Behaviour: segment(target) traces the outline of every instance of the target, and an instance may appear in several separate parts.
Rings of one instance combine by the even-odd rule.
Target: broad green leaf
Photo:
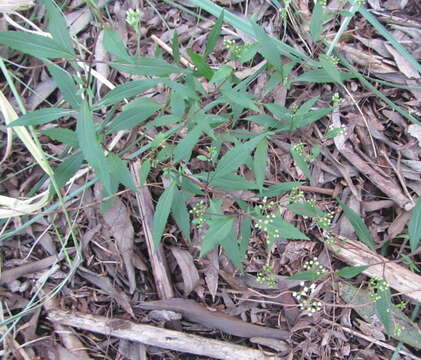
[[[111,63],[110,66],[118,70],[126,72],[130,74],[138,75],[153,76],[167,76],[173,73],[188,73],[189,70],[182,69],[174,65],[169,64],[165,60],[157,58],[146,57],[140,56],[135,57],[131,57],[129,62],[120,62],[120,61]]]
[[[287,239],[291,239],[310,240],[305,234],[300,231],[295,227],[283,219],[279,216],[276,216],[273,221],[268,227],[269,230],[275,230],[277,229],[283,238]]]
[[[216,84],[221,82],[227,79],[232,73],[234,69],[231,66],[227,65],[222,65],[215,71],[210,81],[210,83],[212,83]]]
[[[199,75],[205,77],[208,81],[209,79],[210,81],[213,76],[214,72],[206,62],[203,57],[188,49],[187,48],[187,52],[192,62],[195,66]]]
[[[82,99],[79,94],[79,89],[76,85],[71,75],[60,67],[56,65],[52,64],[48,64],[48,69],[61,92],[64,98],[70,105],[74,110],[79,110],[82,103]]]
[[[309,125],[313,123],[327,115],[333,111],[333,108],[321,108],[323,109],[318,109],[310,112],[303,116],[299,119],[294,119],[293,124],[293,130],[299,129]]]
[[[410,243],[411,251],[413,252],[416,250],[419,245],[421,238],[421,196],[417,201],[416,206],[413,208],[411,218],[408,225],[408,231],[410,239]]]
[[[233,229],[232,228],[230,232],[221,242],[221,244],[224,250],[224,251],[228,257],[239,270],[242,269],[242,262],[243,258],[241,256],[240,250],[238,244],[238,242],[235,236]]]
[[[311,179],[311,173],[306,160],[303,155],[292,146],[291,145],[290,150],[291,154],[295,163],[298,167],[303,173],[307,179]]]
[[[265,174],[268,156],[268,144],[265,138],[257,145],[254,155],[253,162],[253,168],[257,184],[260,190],[263,191],[263,185],[265,177]]]
[[[267,135],[262,134],[242,144],[236,146],[225,153],[219,161],[215,171],[215,177],[222,177],[238,169],[242,165],[246,162],[251,153],[260,141]]]
[[[317,70],[313,70],[305,72],[301,75],[294,79],[292,79],[292,82],[300,82],[321,83],[329,83],[334,82],[334,81],[331,76],[327,73],[325,69],[315,69]],[[351,79],[356,77],[351,73],[343,72],[339,72],[341,82]]]
[[[391,293],[390,288],[385,289],[387,290],[381,291],[377,291],[379,298],[375,303],[376,311],[378,316],[380,320],[384,326],[387,333],[390,334],[393,332],[394,324],[393,325],[392,315],[393,309],[391,299]]]
[[[231,173],[230,173],[220,177],[211,177],[211,181],[210,181],[209,185],[217,189],[228,191],[247,190],[257,190],[258,186],[254,183],[245,179],[244,177]]]
[[[311,109],[318,100],[319,100],[320,96],[317,96],[308,100],[299,107],[296,112],[295,115],[305,115],[309,113]]]
[[[250,238],[251,237],[252,225],[251,221],[249,217],[241,217],[240,220],[241,221],[240,226],[240,242],[239,246],[241,258],[244,259],[246,258],[246,251],[247,251]]]
[[[337,274],[343,278],[348,279],[350,279],[358,275],[367,269],[371,265],[364,265],[362,266],[350,266],[344,267],[337,271]]]
[[[78,151],[70,156],[61,163],[54,172],[54,177],[58,188],[62,188],[69,179],[74,176],[81,166],[84,160],[82,152]]]
[[[278,50],[274,41],[260,26],[253,22],[252,23],[252,27],[254,32],[255,38],[259,41],[260,47],[260,52],[263,56],[271,65],[275,67],[275,69],[281,70],[280,51]]]
[[[174,162],[185,161],[189,161],[192,153],[193,149],[200,138],[202,132],[201,125],[197,125],[192,129],[190,130],[180,143],[176,146],[174,154]]]
[[[176,31],[174,31],[172,39],[172,55],[177,65],[180,65],[180,47],[178,37],[178,35]]]
[[[224,11],[221,12],[221,13],[208,36],[204,56],[206,58],[212,52],[215,47],[220,36],[223,22],[224,18]]]
[[[153,105],[149,104],[145,104],[145,106],[140,106],[129,109],[122,112],[117,116],[113,120],[110,124],[107,130],[107,133],[116,132],[122,130],[131,129],[140,124],[146,120],[156,112],[160,108],[160,104]]]
[[[234,217],[225,216],[221,215],[222,216],[216,217],[209,222],[209,228],[203,240],[200,252],[200,257],[204,256],[208,252],[223,241],[230,233],[232,229],[234,222]]]
[[[283,106],[279,104],[264,104],[265,107],[276,117],[285,121],[289,124],[291,121],[291,114],[290,110]]]
[[[153,222],[153,227],[152,231],[153,233],[154,251],[156,251],[159,245],[166,226],[174,198],[175,193],[176,189],[176,183],[172,182],[168,188],[163,192],[158,201],[155,211]]]
[[[7,127],[22,126],[33,126],[45,124],[58,119],[62,117],[74,115],[77,113],[72,110],[57,108],[43,108],[45,109],[36,110],[25,114],[16,120],[10,123]]]
[[[150,159],[148,159],[143,162],[142,162],[141,166],[139,170],[139,178],[140,186],[144,186],[146,185],[146,181],[151,169],[151,163]]]
[[[372,250],[375,251],[375,243],[367,227],[361,218],[361,217],[345,204],[338,200],[339,204],[343,210],[346,217],[350,222],[354,229],[360,241],[361,241],[366,245]]]
[[[50,128],[52,129],[38,130],[38,132],[51,138],[52,139],[64,144],[68,145],[74,148],[78,148],[79,146],[78,140],[77,136],[75,132],[69,129],[65,128]]]
[[[68,59],[74,59],[74,54],[65,48],[59,43],[52,39],[47,37],[31,33],[20,31],[2,31],[0,34],[0,43],[14,49],[41,59],[57,59],[61,58]]]
[[[275,119],[271,116],[267,114],[261,114],[257,115],[252,115],[245,118],[245,120],[250,121],[251,121],[266,128],[267,129],[277,129],[284,124],[287,124]],[[286,126],[289,127],[289,125]]]
[[[324,18],[324,6],[323,6],[321,1],[316,1],[312,13],[310,25],[310,31],[313,41],[317,42],[317,41],[321,40],[321,34]]]
[[[312,281],[317,281],[327,275],[322,273],[321,274],[319,273],[315,270],[309,270],[307,271],[302,271],[287,277],[286,280],[293,280]]]
[[[105,190],[111,195],[111,179],[107,161],[104,154],[104,151],[98,142],[96,134],[96,127],[93,118],[92,112],[85,100],[82,105],[77,124],[76,132],[80,148],[85,158],[95,171],[100,181],[103,185]]]
[[[167,145],[160,150],[156,156],[155,161],[158,163],[164,162],[168,160],[173,154],[174,153],[175,145],[171,144]]]
[[[322,216],[325,214],[319,209],[311,205],[307,202],[303,203],[297,203],[289,204],[287,208],[296,214],[303,216],[314,217]]]
[[[138,80],[127,82],[123,84],[116,87],[105,95],[101,100],[98,105],[99,107],[113,105],[123,100],[134,96],[139,95],[148,90],[154,87],[160,83],[160,79],[147,79],[145,80]]]
[[[185,100],[183,95],[175,91],[172,91],[170,95],[170,102],[171,110],[172,114],[179,117],[183,117],[185,113],[186,109],[186,105]]]
[[[53,35],[53,39],[58,43],[64,48],[75,56],[71,37],[70,36],[67,24],[63,14],[52,0],[43,0],[43,2],[46,7],[48,15],[48,28],[49,32]]]
[[[133,181],[131,173],[129,169],[128,170],[128,165],[126,160],[122,160],[119,156],[113,153],[109,153],[106,159],[108,164],[108,167],[110,171],[110,175],[112,180],[125,186],[131,190],[136,193],[137,189]]]
[[[337,65],[333,64],[330,58],[326,55],[322,54],[319,59],[319,62],[321,66],[326,72],[326,74],[330,77],[332,81],[338,83],[338,84],[342,84],[342,78],[340,72],[337,67]]]
[[[257,108],[256,103],[253,99],[251,95],[245,92],[236,90],[227,84],[227,86],[225,86],[221,87],[221,92],[228,100],[231,104],[235,104],[240,106],[244,108],[247,108],[256,112],[260,112],[258,106]]]
[[[305,182],[285,182],[281,183],[272,185],[265,189],[263,191],[259,196],[266,197],[273,197],[280,196],[290,191],[295,188],[296,188],[300,186]]]
[[[175,189],[174,199],[172,203],[171,212],[174,219],[177,225],[181,231],[185,240],[190,241],[190,218],[189,213],[186,206],[186,200],[182,191]]]
[[[130,63],[131,62],[131,58],[127,51],[127,49],[121,38],[120,34],[116,31],[109,28],[105,28],[103,38],[103,45],[106,50],[120,60],[124,60]]]

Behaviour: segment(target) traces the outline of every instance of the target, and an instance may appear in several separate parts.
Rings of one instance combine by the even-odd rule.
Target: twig
[[[166,51],[170,54],[173,55],[173,51],[171,47],[164,42],[155,35],[153,35],[152,34],[151,39],[160,46]],[[181,56],[180,57],[180,62],[187,67],[193,70],[194,69],[194,65],[189,62],[185,57]]]
[[[148,325],[138,324],[122,319],[108,319],[105,317],[87,314],[75,313],[59,310],[55,310],[48,313],[48,319],[54,323],[79,328],[108,336],[112,336],[157,347],[219,359],[234,360],[276,360],[275,356],[271,354],[267,355],[260,351],[241,346],[199,336],[155,327]]]

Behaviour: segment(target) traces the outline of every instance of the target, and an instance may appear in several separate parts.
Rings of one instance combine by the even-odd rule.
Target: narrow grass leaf
[[[153,76],[167,76],[173,73],[188,73],[191,71],[189,70],[182,69],[174,65],[169,64],[165,60],[157,58],[140,56],[136,57],[131,57],[129,61],[121,62],[115,62],[110,64],[110,66],[118,70],[126,72],[130,74],[138,75]]]
[[[266,136],[262,134],[242,144],[236,146],[225,153],[219,161],[215,171],[215,177],[222,177],[238,169],[242,165],[246,162],[251,153],[262,139]]]
[[[105,157],[104,152],[97,140],[95,122],[94,124],[92,113],[86,101],[84,101],[78,118],[76,131],[80,147],[85,158],[94,169],[100,181],[103,185],[105,190],[111,195],[111,179],[107,161]]]
[[[144,161],[143,161],[139,170],[139,180],[140,186],[146,186],[146,182],[150,172],[152,166],[151,161],[152,160],[148,159]]]
[[[317,271],[313,270],[309,270],[307,271],[302,271],[287,277],[286,280],[293,280],[312,281],[317,281],[324,277],[326,275],[322,273],[317,273]]]
[[[346,279],[350,279],[358,275],[367,269],[371,265],[364,265],[362,266],[350,266],[344,267],[337,271],[337,274],[341,277]]]
[[[7,127],[20,126],[33,126],[45,124],[58,119],[62,117],[74,115],[77,113],[72,110],[57,108],[43,108],[45,109],[36,110],[25,114],[16,120],[10,123]]]
[[[203,240],[202,245],[200,251],[200,257],[204,256],[208,252],[223,241],[230,233],[232,230],[234,222],[234,218],[226,216],[221,216],[209,222],[209,228]]]
[[[268,156],[268,144],[265,138],[257,145],[254,155],[253,162],[253,168],[257,184],[261,192],[263,189],[263,185],[265,177],[266,168]]]
[[[330,83],[335,81],[329,74],[325,69],[315,69],[317,70],[312,70],[305,72],[299,76],[291,80],[293,83],[298,82],[321,83]],[[355,75],[345,72],[339,71],[339,74],[341,82],[354,78],[355,78]]]
[[[418,247],[421,239],[421,197],[420,197],[417,202],[415,207],[413,208],[411,218],[408,225],[408,233],[409,233],[411,252],[415,251]]]
[[[172,55],[177,65],[180,65],[180,47],[178,37],[178,35],[176,31],[174,31],[172,39]]]
[[[71,75],[59,66],[53,64],[49,64],[48,69],[61,92],[64,98],[70,105],[74,110],[79,110],[82,103],[82,99],[79,93],[79,89],[76,85]]]
[[[160,104],[144,104],[144,106],[140,106],[126,110],[122,112],[117,116],[113,120],[108,127],[107,132],[108,133],[116,132],[122,130],[131,129],[140,124],[146,120],[151,116],[158,110],[160,109]]]
[[[70,53],[71,53],[75,56],[72,40],[70,36],[67,24],[63,14],[52,0],[43,0],[43,2],[46,7],[48,15],[48,28],[49,32],[53,35],[54,40],[58,43]]]
[[[52,129],[48,129],[38,130],[40,133],[49,137],[54,140],[59,142],[70,146],[74,148],[78,148],[79,146],[77,135],[75,132],[69,129],[65,128],[50,128]]]
[[[343,210],[346,217],[350,222],[354,229],[360,241],[367,245],[371,250],[375,250],[375,243],[367,227],[361,218],[361,217],[345,204],[338,200],[339,204]]]
[[[209,55],[214,49],[220,36],[223,22],[224,20],[224,11],[221,12],[221,13],[208,36],[204,56],[205,58],[209,56]]]
[[[183,192],[177,189],[175,189],[174,199],[172,203],[171,213],[177,225],[182,233],[185,240],[189,241],[191,240],[190,235],[190,218],[189,213],[186,206],[186,200]]]
[[[155,251],[157,250],[159,245],[166,226],[172,205],[174,199],[174,195],[176,190],[176,183],[173,181],[164,192],[163,192],[158,201],[155,211],[152,230],[153,234],[153,239]]]
[[[31,33],[20,31],[4,31],[0,33],[0,43],[14,49],[41,59],[58,59],[62,58],[70,60],[70,59],[74,59],[75,55],[53,39],[43,36]]]
[[[312,38],[314,42],[321,40],[321,34],[324,18],[324,6],[323,6],[321,1],[316,1],[316,2],[313,9],[310,24],[310,33]]]

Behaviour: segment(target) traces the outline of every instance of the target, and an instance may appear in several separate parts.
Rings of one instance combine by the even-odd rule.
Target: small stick
[[[173,51],[171,47],[164,42],[155,35],[152,35],[151,37],[153,41],[163,48],[166,51],[172,55],[173,55]],[[181,56],[180,57],[180,62],[187,67],[193,70],[194,68],[193,64],[190,63],[185,57]]]

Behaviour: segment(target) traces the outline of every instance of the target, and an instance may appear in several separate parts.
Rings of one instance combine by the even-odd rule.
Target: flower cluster
[[[290,204],[297,203],[299,203],[303,198],[304,200],[304,192],[297,187],[298,188],[295,188],[290,191],[288,199]]]
[[[321,4],[322,6],[326,6],[327,4],[327,0],[315,0],[315,4],[316,2]]]
[[[277,279],[275,275],[271,273],[271,268],[269,264],[265,264],[263,267],[263,271],[257,274],[257,281],[262,284],[265,283],[267,283],[269,288],[274,288],[277,284]]]
[[[251,44],[236,45],[235,41],[233,40],[225,40],[223,43],[226,48],[228,49],[231,54],[232,58],[236,59],[240,57],[241,53],[251,45]]]
[[[332,217],[333,219],[334,213],[332,212],[327,212],[322,216],[316,217],[316,221],[317,223],[322,229],[327,230],[329,229],[331,223]]]
[[[371,278],[369,282],[369,284],[371,291],[370,296],[372,300],[376,302],[377,301],[381,299],[381,295],[379,293],[385,291],[389,289],[389,286],[385,280],[380,277],[374,276],[376,277]]]
[[[269,244],[273,243],[272,242],[280,237],[280,233],[278,229],[274,229],[270,226],[273,222],[276,217],[276,215],[272,213],[273,214],[267,214],[262,218],[257,219],[255,223],[256,228],[262,231],[266,232],[267,242]]]
[[[126,13],[126,21],[129,25],[135,29],[137,29],[140,23],[141,13],[137,10],[129,9]]]
[[[196,203],[192,209],[188,212],[194,216],[194,218],[192,222],[194,224],[199,228],[203,227],[205,225],[206,221],[205,214],[207,207],[204,201],[199,201],[201,202]]]
[[[395,336],[400,336],[402,332],[405,328],[405,327],[399,324],[395,324],[394,333]]]
[[[274,207],[275,203],[274,201],[267,201],[267,197],[264,197],[262,200],[262,204],[257,205],[256,208],[263,212],[264,211],[266,211]]]
[[[328,130],[324,136],[326,139],[330,139],[340,135],[346,135],[346,131],[347,129],[345,125],[340,125],[342,126],[337,127],[333,124],[330,124]]]
[[[322,306],[321,302],[314,299],[314,294],[317,284],[313,283],[309,286],[304,286],[304,281],[299,284],[303,287],[301,291],[293,292],[293,296],[298,300],[300,309],[303,310],[308,311],[310,316],[315,312],[320,310]]]
[[[303,267],[305,271],[315,271],[316,273],[316,275],[322,275],[326,273],[327,271],[325,267],[318,262],[320,261],[316,258],[312,258],[314,259],[307,260],[304,264]]]
[[[338,92],[337,92],[333,94],[331,99],[333,106],[333,107],[337,107],[343,104],[344,103],[344,99],[341,98]]]

